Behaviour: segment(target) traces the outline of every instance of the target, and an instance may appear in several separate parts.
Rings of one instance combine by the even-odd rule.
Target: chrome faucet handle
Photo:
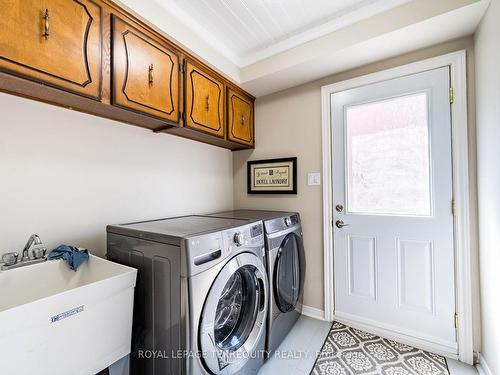
[[[2,255],[2,263],[3,261],[4,265],[9,266],[16,264],[18,260],[19,254],[15,252],[10,252]]]
[[[37,244],[39,245],[34,245],[31,249],[31,255],[32,259],[41,259],[46,255],[47,249],[43,244]]]

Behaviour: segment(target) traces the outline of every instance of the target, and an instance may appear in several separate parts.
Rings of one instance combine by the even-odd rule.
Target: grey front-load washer
[[[256,210],[237,210],[212,214],[211,216],[221,218],[263,220],[265,231],[265,240],[267,252],[267,268],[270,291],[266,347],[266,351],[270,356],[276,350],[302,313],[304,276],[306,264],[300,215],[294,212],[266,211]]]
[[[107,226],[108,259],[137,268],[138,274],[135,297],[131,370],[132,375],[256,374],[264,360],[268,284],[264,262],[265,258],[263,228],[262,221],[194,216],[181,217],[122,225]]]

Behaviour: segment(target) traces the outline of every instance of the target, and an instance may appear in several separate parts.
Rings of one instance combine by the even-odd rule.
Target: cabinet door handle
[[[154,79],[153,75],[154,65],[152,64],[150,64],[148,70],[148,77],[149,87],[152,87],[154,83]]]
[[[241,117],[241,125],[243,126],[245,123],[245,117],[243,114]]]
[[[44,22],[44,31],[42,35],[45,39],[47,41],[50,35],[49,32],[49,11],[47,8],[43,16]]]
[[[208,94],[206,97],[206,104],[205,108],[208,113],[209,111],[210,105],[209,96]]]

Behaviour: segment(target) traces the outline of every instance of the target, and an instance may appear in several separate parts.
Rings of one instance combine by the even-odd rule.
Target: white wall
[[[482,333],[482,354],[490,369],[493,374],[500,374],[500,219],[500,66],[500,46],[499,42],[500,32],[500,0],[492,0],[489,8],[475,36],[476,63],[477,155],[479,218],[480,269]]]
[[[31,233],[37,233],[50,248],[65,243],[86,247],[101,257],[105,252],[105,225],[178,215],[231,209],[233,204],[232,171],[232,154],[228,150],[165,134],[155,134],[151,131],[29,100],[0,93],[0,253],[21,249]]]
[[[257,99],[256,104],[256,149],[234,152],[234,205],[238,208],[281,209],[298,211],[302,215],[306,253],[306,276],[304,298],[304,304],[322,310],[324,306],[323,289],[323,242],[322,219],[322,186],[307,186],[307,172],[322,172],[321,129],[321,86],[439,55],[459,50],[466,49],[468,58],[469,112],[469,147],[471,207],[471,221],[474,227],[472,233],[473,289],[478,290],[476,222],[475,137],[474,86],[474,51],[472,37],[467,37],[428,48],[334,75]],[[282,157],[298,156],[298,194],[294,196],[282,196],[250,195],[246,194],[246,160]],[[475,328],[474,333],[475,349],[479,348],[480,337],[478,316],[479,296],[475,292],[474,299],[474,310]]]

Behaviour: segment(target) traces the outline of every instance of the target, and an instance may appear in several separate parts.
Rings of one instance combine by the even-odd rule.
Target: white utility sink
[[[0,374],[19,375],[93,375],[130,353],[134,290],[136,281],[137,270],[90,255],[89,261],[80,266],[76,272],[71,270],[63,260],[45,262],[0,272]]]

